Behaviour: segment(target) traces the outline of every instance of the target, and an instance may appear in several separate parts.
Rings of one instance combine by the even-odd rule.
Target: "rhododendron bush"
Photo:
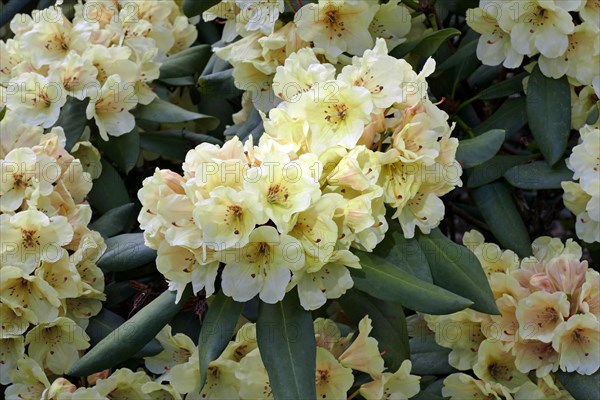
[[[600,246],[600,5],[594,0],[2,0],[0,11],[0,259],[0,384],[7,399],[506,399],[600,399],[600,275],[595,269]]]

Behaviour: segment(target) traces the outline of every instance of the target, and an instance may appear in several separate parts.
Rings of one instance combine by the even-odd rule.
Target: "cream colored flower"
[[[259,203],[245,192],[238,192],[229,187],[220,186],[210,192],[210,197],[197,203],[193,212],[194,221],[202,231],[204,245],[214,250],[223,250],[235,246],[241,247],[248,243],[250,235],[256,224],[265,223],[266,219]]]
[[[295,271],[304,266],[304,254],[303,249],[299,241],[291,236],[283,234],[279,234],[275,228],[267,226],[255,228],[250,234],[248,244],[241,248],[237,247],[219,252],[215,255],[220,261],[226,264],[222,275],[222,286],[224,293],[237,301],[246,301],[258,294],[263,301],[273,304],[283,299],[287,285],[291,277],[291,271]]]
[[[0,281],[0,289],[2,301],[12,308],[20,311],[25,319],[34,324],[53,321],[58,315],[60,304],[56,291],[50,285],[40,278],[26,275],[20,268],[9,266],[5,266],[1,268]]]
[[[14,378],[11,377],[11,372],[16,370],[18,361],[24,358],[25,351],[24,348],[24,338],[16,330],[13,334],[18,336],[3,336],[0,340],[1,347],[0,352],[0,384],[5,385],[12,383]],[[3,320],[2,319],[2,324],[4,324],[4,314],[6,306],[3,303],[1,308]]]
[[[342,337],[340,330],[335,322],[329,319],[316,318],[313,323],[315,335],[316,345],[325,349],[335,357],[339,357],[347,346],[351,339],[352,334],[350,334],[346,337]]]
[[[467,10],[467,23],[473,30],[481,34],[478,42],[477,51],[477,57],[486,65],[498,65],[502,63],[506,68],[518,68],[522,63],[524,55],[516,51],[511,44],[511,37],[510,32],[512,28],[512,23],[508,21],[504,22],[503,29],[500,25],[498,19],[504,12],[510,12],[506,6],[498,6],[492,2],[484,0],[480,2],[480,8],[471,9]]]
[[[591,218],[586,208],[592,201],[592,197],[584,191],[579,183],[570,181],[565,181],[561,183],[561,185],[564,191],[563,198],[564,204],[572,213],[576,215],[576,222],[575,227],[577,236],[587,243],[600,242],[600,221],[597,221]]]
[[[373,377],[377,377],[381,375],[384,369],[384,361],[380,353],[377,340],[368,336],[372,329],[370,317],[366,316],[359,322],[358,335],[352,343],[338,358],[339,362],[344,366],[363,372],[367,373]]]
[[[0,159],[5,159],[8,153],[12,150],[23,147],[32,147],[40,143],[44,132],[42,127],[28,124],[22,122],[17,113],[13,112],[9,110],[5,110],[5,114],[0,123],[0,129],[3,133],[0,137]]]
[[[302,39],[314,43],[315,47],[322,48],[330,57],[336,57],[345,52],[356,55],[373,46],[373,40],[369,31],[369,27],[379,7],[377,3],[349,0],[319,0],[318,4],[307,4],[296,13],[294,21],[298,27],[299,34]]]
[[[568,37],[575,29],[572,17],[568,12],[577,9],[579,1],[562,1],[526,0],[524,1],[515,1],[506,5],[499,16],[500,27],[505,30],[510,31],[511,43],[517,53],[530,56],[540,52],[543,56],[551,58],[561,56],[567,49],[569,41]],[[512,10],[508,8],[513,4]]]
[[[531,340],[535,339],[546,343],[550,343],[557,328],[570,314],[570,305],[566,294],[562,292],[549,293],[544,291],[538,291],[519,301],[516,312],[516,316],[519,323],[519,334],[522,339]]]
[[[80,293],[81,279],[74,263],[71,263],[67,253],[65,252],[60,259],[52,263],[43,261],[39,267],[35,271],[35,275],[49,284],[56,292],[61,299],[77,297]]]
[[[347,394],[354,382],[354,377],[352,373],[352,369],[345,367],[327,350],[321,347],[317,347],[316,354],[316,387],[317,399],[332,399],[345,398]]]
[[[582,286],[579,299],[579,309],[585,313],[590,313],[596,316],[596,318],[600,319],[600,274],[592,269],[587,271],[585,281]]]
[[[411,30],[412,24],[411,10],[398,0],[394,0],[381,4],[369,26],[369,31],[374,38],[384,38],[388,48],[393,49],[398,45],[406,41],[406,37]]]
[[[142,399],[146,397],[145,393],[142,390],[142,386],[146,383],[151,381],[150,377],[143,371],[134,372],[126,368],[121,368],[112,373],[110,376],[104,379],[99,379],[95,386],[96,390],[105,398]]]
[[[257,348],[256,324],[251,323],[245,323],[237,332],[234,340],[229,342],[220,357],[221,359],[230,360],[237,362],[240,362],[248,353]]]
[[[319,155],[332,146],[340,145],[350,149],[356,145],[362,134],[365,127],[370,121],[370,116],[373,106],[370,93],[366,88],[350,86],[339,81],[324,81],[316,84],[307,92],[302,95],[296,103],[289,103],[288,111],[292,117],[307,120],[310,127],[308,142],[310,150],[314,154]]]
[[[34,72],[25,72],[14,78],[8,84],[8,88],[6,92],[6,105],[8,109],[18,114],[20,119],[24,122],[34,125],[42,125],[45,129],[54,125],[58,119],[61,107],[66,103],[66,92],[60,82],[56,82],[50,77],[46,77]]]
[[[28,350],[28,354],[46,368],[55,374],[64,374],[79,358],[79,350],[83,350],[89,347],[89,336],[73,321],[64,317],[61,317],[49,323],[43,323],[35,327],[27,333],[25,344],[29,345]]]
[[[63,87],[67,90],[70,95],[82,101],[88,95],[87,90],[90,85],[98,84],[96,77],[98,72],[90,60],[83,57],[74,51],[71,51],[59,62],[52,64],[49,74],[59,82],[61,82]]]
[[[584,0],[584,4],[582,6],[579,10],[579,15],[584,21],[593,25],[597,28],[600,28],[600,7],[598,7],[598,3],[594,0]]]
[[[536,340],[515,341],[512,351],[515,356],[515,365],[520,372],[527,373],[535,369],[537,378],[545,376],[551,372],[555,372],[558,368],[558,364],[559,354],[553,348],[551,343],[546,343]]]
[[[135,118],[129,111],[137,105],[138,101],[133,84],[125,81],[118,75],[110,75],[99,91],[97,97],[91,99],[86,109],[86,115],[88,119],[94,118],[99,130],[100,135],[104,140],[108,140],[108,135],[115,136],[119,136],[131,132],[135,126]]]
[[[29,327],[30,322],[25,315],[28,310],[24,309],[21,305],[10,304],[0,301],[0,339],[9,339],[23,334]]]
[[[240,360],[238,368],[235,371],[235,377],[239,383],[239,396],[243,399],[272,399],[274,398],[266,369],[260,357],[259,349],[255,348]]]
[[[320,197],[320,190],[319,183],[313,177],[310,170],[314,167],[312,157],[303,155],[297,160],[291,161],[288,156],[280,153],[270,153],[265,156],[260,167],[255,170],[250,170],[248,174],[252,176],[256,175],[256,179],[249,179],[244,182],[244,189],[255,197],[263,208],[263,212],[275,225],[281,234],[289,232],[294,225],[297,214],[304,211]]]
[[[496,383],[505,386],[511,391],[515,391],[528,380],[527,375],[519,371],[515,366],[515,358],[502,342],[496,341],[492,341],[488,339],[482,342],[479,348],[477,359],[477,363],[472,367],[477,377],[492,384]]]
[[[600,345],[600,323],[596,317],[592,314],[579,314],[571,317],[557,328],[552,343],[553,347],[560,355],[559,361],[561,370],[568,372],[575,372],[585,375],[591,375],[599,369],[600,365],[600,354],[597,352]]]
[[[471,399],[484,400],[490,399],[495,400],[501,400],[504,393],[496,391],[491,384],[482,380],[478,380],[464,373],[456,373],[450,375],[444,379],[444,385],[442,389],[442,396],[451,398],[449,400],[463,400],[467,398]]]
[[[273,85],[275,94],[284,101],[291,102],[298,100],[298,96],[308,91],[317,83],[335,79],[335,69],[333,65],[327,63],[321,64],[312,48],[303,48],[291,54],[286,58],[283,66],[278,66],[273,81]]]
[[[0,169],[3,179],[3,185],[0,191],[0,209],[5,212],[9,212],[14,211],[21,207],[23,201],[31,196],[34,189],[42,196],[47,196],[52,192],[53,188],[52,184],[58,180],[61,176],[61,170],[59,165],[50,157],[43,155],[39,156],[30,148],[23,147],[12,150],[0,161]]]
[[[171,326],[167,324],[159,333],[156,337],[162,348],[161,352],[153,356],[145,358],[145,362],[146,368],[155,374],[162,374],[170,370],[174,365],[181,364],[188,362],[192,354],[197,351],[197,347],[189,337],[181,333],[173,335]]]
[[[36,361],[28,357],[17,360],[17,368],[11,369],[10,374],[13,384],[6,388],[4,395],[8,399],[37,400],[41,399],[45,390],[51,386],[49,381],[41,366]]]
[[[410,375],[412,364],[410,360],[404,360],[397,372],[393,373],[386,372],[373,381],[362,385],[360,388],[360,393],[367,400],[390,399],[406,400],[418,394],[420,390],[420,377],[415,375]]]
[[[230,399],[232,400],[239,399],[238,391],[241,387],[241,383],[237,378],[235,374],[238,368],[238,363],[228,360],[218,359],[209,363],[206,379],[206,382],[200,394],[201,398],[206,398],[227,400]],[[258,348],[253,351],[258,351]]]
[[[49,217],[37,210],[26,210],[11,216],[7,214],[1,214],[0,219],[3,229],[1,236],[2,247],[1,252],[2,264],[17,266],[27,273],[31,272],[38,266],[40,261],[53,262],[59,260],[64,252],[63,246],[69,243],[73,236],[73,229],[64,216]]]

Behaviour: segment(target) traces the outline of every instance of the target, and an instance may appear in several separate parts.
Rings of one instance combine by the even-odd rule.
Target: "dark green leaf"
[[[426,313],[440,315],[456,312],[470,306],[472,301],[448,291],[442,288],[416,278],[412,275],[393,265],[377,255],[360,251],[354,251],[360,258],[361,269],[352,269],[351,273],[354,281],[354,286],[358,289],[382,300],[397,302],[413,310]]]
[[[558,370],[555,375],[559,381],[576,400],[596,400],[600,398],[600,370],[591,375],[582,375],[574,372],[568,373]]]
[[[487,314],[499,314],[494,297],[485,274],[477,257],[467,248],[451,241],[437,229],[429,235],[419,234],[418,240],[430,266],[435,284],[471,300],[473,304],[470,308]]]
[[[475,188],[494,181],[502,177],[507,170],[514,166],[530,160],[530,156],[498,155],[480,165],[470,169],[468,176],[467,183],[467,188]]]
[[[128,203],[110,210],[88,226],[91,229],[97,231],[105,238],[113,236],[123,231],[127,225],[135,207],[134,203]]]
[[[390,52],[391,55],[397,58],[403,58],[406,54],[411,53],[419,55],[423,57],[428,57],[434,54],[441,45],[452,37],[458,36],[462,33],[458,30],[453,28],[444,29],[432,32],[419,39],[406,42],[399,45]]]
[[[479,93],[478,98],[482,100],[488,100],[493,99],[500,98],[512,95],[523,91],[523,80],[528,74],[524,72],[508,79],[491,86],[489,88],[485,89]]]
[[[573,180],[573,172],[568,169],[564,161],[563,161],[551,168],[546,161],[537,161],[529,164],[518,165],[508,170],[504,176],[513,186],[524,189],[540,190],[543,189],[561,189],[561,182]]]
[[[220,2],[220,0],[183,0],[183,10],[184,14],[188,17],[193,17],[202,13]]]
[[[3,120],[7,110],[7,107],[5,107],[0,110],[0,123]]]
[[[98,147],[106,157],[116,164],[126,174],[130,172],[136,164],[140,151],[140,136],[137,128],[134,128],[132,132],[116,137],[111,137],[109,141],[105,141],[101,140],[96,143]]]
[[[193,310],[178,313],[170,323],[172,330],[173,334],[182,333],[191,338],[193,342],[197,345],[200,332],[202,324],[196,310],[192,309]]]
[[[200,390],[204,386],[209,363],[218,358],[221,354],[231,339],[242,310],[243,303],[237,302],[227,296],[221,291],[215,297],[209,307],[201,328],[198,344],[200,371]]]
[[[527,112],[530,128],[538,146],[550,165],[556,164],[562,157],[566,149],[571,126],[571,101],[570,86],[566,76],[560,79],[554,79],[547,77],[540,71],[539,66],[535,66],[528,83],[527,104]]]
[[[520,129],[527,124],[526,98],[521,97],[516,99],[508,99],[493,115],[478,126],[473,130],[478,135],[493,129],[505,129],[506,137],[510,137]]]
[[[419,375],[446,375],[457,371],[448,363],[448,355],[451,350],[438,345],[435,341],[434,335],[414,337],[409,340],[412,365],[411,373]]]
[[[398,223],[394,219],[390,224],[390,228],[381,243],[375,248],[374,253],[395,266],[423,281],[433,283],[430,269],[426,259],[416,239],[406,239],[402,233]]]
[[[161,155],[179,160],[183,160],[190,149],[201,143],[206,142],[213,144],[222,144],[221,140],[209,135],[182,130],[175,130],[173,131],[167,131],[145,132],[141,133],[141,148]]]
[[[503,67],[501,65],[493,66],[482,65],[472,73],[467,80],[468,84],[473,87],[483,88],[488,87],[497,79]]]
[[[119,174],[106,160],[101,159],[102,169],[102,174],[94,182],[93,186],[88,196],[88,200],[97,211],[103,214],[122,205],[130,203],[130,201],[126,186]]]
[[[191,291],[188,287],[179,302],[175,304],[176,292],[166,291],[128,320],[111,332],[87,353],[71,367],[67,374],[78,377],[84,376],[110,368],[132,357],[157,335],[160,330],[174,317],[190,296]]]
[[[107,248],[105,252],[97,263],[98,267],[106,271],[126,271],[149,263],[155,260],[156,256],[156,250],[151,249],[144,244],[144,238],[143,233],[130,233],[116,236],[110,238],[105,241]]]
[[[466,60],[469,57],[475,54],[478,41],[474,40],[459,48],[453,55],[449,57],[442,63],[436,67],[436,71],[432,75],[432,77],[436,77],[440,75],[445,71],[451,68],[458,66]]]
[[[498,152],[504,142],[505,136],[504,130],[496,129],[495,130],[491,130],[473,138],[460,141],[456,154],[456,160],[465,168],[471,168],[489,160]]]
[[[395,372],[401,365],[402,361],[410,357],[410,352],[408,342],[408,335],[405,317],[402,305],[396,303],[386,302],[372,297],[355,289],[351,289],[345,295],[338,299],[347,316],[356,324],[365,316],[370,316],[374,328],[370,335],[379,341],[379,350],[384,353],[383,356],[388,370]]]
[[[529,256],[531,253],[531,240],[526,227],[508,188],[502,180],[476,188],[471,192],[474,200],[482,214],[491,231],[499,242],[504,248],[513,250],[521,257]]]
[[[26,9],[34,4],[38,0],[13,0],[2,6],[0,10],[0,27],[2,27],[13,19],[16,14],[20,13]]]
[[[167,58],[162,64],[160,68],[160,80],[186,77],[201,72],[208,62],[212,54],[211,46],[207,45],[198,45],[189,48]]]
[[[313,320],[309,311],[304,310],[301,306],[296,290],[289,291],[283,300],[275,304],[261,303],[257,323],[257,339],[261,357],[268,374],[275,399],[316,399],[316,394],[315,378],[316,374],[316,344],[314,334]]]
[[[595,105],[590,111],[587,117],[586,124],[591,125],[593,125],[599,120],[600,116],[600,101],[597,101]]]
[[[62,127],[65,133],[66,139],[65,149],[70,151],[74,144],[78,141],[82,134],[87,123],[86,110],[89,100],[88,98],[82,101],[69,96],[65,104],[62,108],[58,119],[54,126]]]
[[[163,123],[176,123],[197,120],[202,120],[206,127],[206,130],[213,130],[220,122],[214,117],[186,110],[178,106],[163,100],[156,98],[153,102],[148,105],[140,105],[135,109],[134,113],[137,118],[149,121]]]
[[[197,90],[203,94],[227,99],[236,97],[244,93],[234,85],[233,68],[227,70],[206,75],[200,76],[197,83]]]

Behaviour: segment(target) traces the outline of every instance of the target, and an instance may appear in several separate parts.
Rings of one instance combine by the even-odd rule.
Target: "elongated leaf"
[[[126,227],[135,208],[134,203],[128,203],[110,210],[88,226],[91,229],[97,231],[105,238],[113,236],[121,232]]]
[[[600,370],[591,375],[582,375],[574,372],[568,373],[558,370],[555,375],[559,381],[576,400],[596,400],[600,398]]]
[[[417,54],[423,57],[428,57],[434,54],[441,45],[450,38],[460,35],[460,31],[453,28],[448,28],[440,30],[428,34],[421,38],[400,44],[389,53],[396,58],[401,58],[410,53]]]
[[[160,80],[186,77],[202,71],[208,62],[212,54],[211,46],[207,45],[198,45],[189,48],[174,55],[167,58],[160,67]]]
[[[101,159],[102,173],[94,182],[92,189],[88,195],[88,200],[96,210],[103,214],[122,205],[130,203],[130,201],[126,186],[119,174],[106,160]]]
[[[573,172],[568,169],[564,161],[560,162],[555,167],[550,167],[546,161],[538,161],[532,163],[515,166],[507,171],[504,176],[513,186],[524,189],[540,190],[541,189],[561,189],[561,182],[573,180]]]
[[[504,248],[513,250],[521,257],[529,256],[531,253],[531,240],[524,222],[516,206],[509,190],[504,182],[499,181],[480,187],[472,191],[472,195],[474,200],[482,214],[491,231],[499,242]]]
[[[179,302],[175,304],[176,292],[166,291],[132,317],[110,333],[71,367],[67,374],[74,376],[85,376],[117,365],[133,356],[156,336],[156,335],[177,313],[189,298],[191,291],[188,286]]]
[[[221,291],[215,297],[209,307],[201,328],[198,343],[200,370],[200,390],[204,386],[208,369],[209,363],[219,357],[231,339],[243,307],[243,303],[237,302],[227,296]]]
[[[156,250],[151,249],[144,244],[144,240],[143,233],[132,233],[128,234],[123,234],[112,237],[106,240],[107,249],[103,255],[98,261],[97,266],[106,271],[126,271],[144,265],[153,261],[156,257]]]
[[[522,97],[515,99],[508,99],[493,115],[478,126],[473,130],[478,135],[493,129],[501,129],[505,130],[507,139],[527,124],[526,98]]]
[[[505,136],[504,130],[495,129],[497,130],[491,130],[485,133],[470,139],[460,140],[455,159],[465,168],[471,168],[491,159],[498,151],[504,142]]]
[[[140,137],[137,128],[134,128],[132,132],[116,137],[111,137],[109,141],[98,141],[98,147],[108,159],[112,161],[126,174],[130,172],[136,164],[140,151]]]
[[[409,340],[412,365],[411,373],[421,375],[446,375],[457,371],[448,364],[448,355],[451,350],[438,345],[435,341],[434,335],[428,335],[412,338]]]
[[[400,366],[403,360],[408,359],[410,355],[408,340],[408,335],[405,316],[402,306],[397,303],[386,302],[372,297],[353,288],[338,300],[344,309],[345,313],[354,323],[358,323],[363,317],[367,315],[372,319],[373,329],[371,336],[377,339],[379,344],[379,350],[384,353],[385,364],[389,370],[396,371]]]
[[[197,90],[202,94],[214,96],[218,98],[224,98],[229,99],[241,95],[243,92],[235,86],[233,76],[233,68],[227,70],[206,75],[200,76],[197,83]]]
[[[475,188],[492,182],[502,177],[507,170],[514,166],[530,160],[529,156],[499,155],[471,169],[468,174],[467,185],[468,188]]]
[[[94,346],[125,322],[125,319],[119,315],[105,308],[103,308],[100,313],[90,319],[86,332],[90,338],[90,345]],[[145,345],[134,357],[143,357],[158,354],[162,349],[159,342],[155,339],[153,339]]]
[[[356,288],[372,296],[382,300],[397,302],[408,308],[421,312],[438,315],[449,314],[463,309],[471,305],[472,301],[437,286],[418,279],[374,254],[356,251],[355,254],[359,256],[362,269],[352,269],[351,272]]]
[[[217,127],[220,122],[214,117],[186,110],[178,106],[163,100],[156,98],[153,102],[148,105],[141,105],[136,108],[134,113],[136,117],[144,120],[161,123],[176,123],[194,120],[202,120],[206,127],[206,130],[211,130]]]
[[[316,346],[313,323],[311,313],[301,307],[297,292],[294,290],[287,293],[283,300],[275,304],[261,303],[256,327],[258,344],[262,360],[267,370],[275,399],[316,399],[316,386],[315,382],[316,370]]]
[[[436,77],[440,75],[445,71],[449,69],[457,66],[464,62],[467,58],[475,54],[476,49],[478,41],[477,40],[473,40],[460,48],[451,56],[446,59],[446,60],[436,67],[436,71],[432,75],[432,77]]]
[[[524,72],[508,79],[504,81],[500,82],[485,89],[480,92],[478,97],[482,100],[487,100],[505,97],[513,94],[523,92],[523,80],[528,74]]]
[[[435,284],[469,299],[473,302],[472,309],[489,314],[499,314],[494,297],[485,274],[477,257],[467,248],[451,241],[437,229],[429,235],[419,234],[418,240],[429,263]]]
[[[87,123],[86,109],[90,99],[86,99],[82,101],[69,96],[65,104],[62,108],[58,119],[54,126],[62,127],[65,133],[66,139],[65,149],[70,151],[74,144],[78,141],[82,134]]]
[[[183,0],[183,10],[184,14],[188,17],[193,17],[202,13],[220,2],[220,0]]]
[[[383,258],[390,263],[421,280],[429,283],[433,283],[430,269],[426,259],[416,239],[406,239],[402,233],[399,224],[395,219],[390,222],[390,228],[381,243],[375,249],[373,253]]]
[[[193,148],[201,143],[207,142],[213,144],[222,144],[222,141],[212,136],[205,134],[197,133],[185,130],[178,130],[174,131],[154,131],[141,133],[141,148],[161,155],[179,160],[183,160],[189,149]]]
[[[527,113],[531,131],[542,153],[550,165],[556,164],[561,158],[566,150],[571,124],[571,102],[569,81],[566,76],[558,80],[547,77],[542,73],[537,65],[533,71],[528,82],[527,105]]]

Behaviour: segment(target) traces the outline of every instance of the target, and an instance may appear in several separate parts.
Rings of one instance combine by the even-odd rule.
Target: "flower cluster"
[[[66,398],[77,400],[116,398],[181,400],[202,398],[231,400],[240,399],[273,399],[270,381],[258,349],[255,324],[247,323],[238,330],[235,338],[217,359],[209,363],[204,386],[200,391],[200,368],[198,348],[190,338],[182,333],[173,334],[168,324],[156,337],[163,349],[160,353],[144,359],[147,372],[141,370],[134,372],[126,368],[119,369],[110,374],[106,371],[88,377],[89,387],[78,387],[63,378],[58,378],[51,384],[41,367],[31,358],[20,359],[12,374],[15,383],[7,388],[7,396],[11,398],[57,400]],[[367,400],[384,398],[409,399],[420,391],[420,377],[410,374],[411,362],[407,359],[395,373],[385,372],[384,361],[380,354],[377,340],[369,336],[372,321],[366,316],[359,324],[358,335],[353,339],[354,334],[343,337],[336,323],[331,320],[320,318],[314,321],[315,337],[317,343],[315,380],[318,399],[336,399],[345,398],[355,382],[353,371],[368,374],[371,378],[359,387],[360,394]]]
[[[310,47],[322,58],[334,63],[346,58],[343,53],[358,55],[373,47],[375,38],[383,38],[390,49],[407,40],[408,34],[417,35],[425,30],[424,16],[412,18],[410,9],[397,0],[393,0],[381,5],[376,1],[340,0],[320,0],[317,4],[309,3],[297,10],[286,10],[293,13],[293,18],[285,19],[279,17],[286,11],[284,0],[224,0],[202,14],[205,21],[211,21],[218,18],[226,21],[221,44],[216,47],[216,54],[234,66],[233,73],[236,86],[246,92],[246,98],[251,99],[257,109],[266,112],[279,101],[273,94],[281,90],[273,80],[277,67],[282,66],[288,57],[302,48]],[[229,45],[239,35],[243,38]]]
[[[589,243],[600,242],[600,129],[585,125],[580,131],[582,142],[573,148],[572,153],[566,165],[574,172],[574,178],[580,182],[567,181],[562,182],[562,187],[565,192],[563,198],[566,207],[576,215],[576,232],[578,237]]]
[[[530,57],[538,55],[537,61],[543,74],[553,78],[559,78],[566,75],[574,86],[600,84],[600,76],[596,67],[600,62],[600,9],[595,1],[579,0],[560,1],[556,0],[515,0],[507,1],[481,0],[478,8],[467,10],[467,23],[472,29],[481,34],[477,49],[477,56],[486,65],[503,65],[508,68],[517,68],[522,64],[525,56]]]
[[[75,15],[72,22],[65,16],[60,5],[41,10],[34,10],[31,15],[17,14],[10,25],[14,38],[0,42],[0,104],[5,103],[8,109],[19,114],[24,122],[49,128],[56,123],[61,109],[69,98],[88,101],[86,117],[94,120],[103,139],[108,141],[108,135],[118,136],[130,132],[136,124],[130,111],[138,104],[149,104],[156,96],[148,84],[159,77],[159,67],[165,58],[190,46],[197,37],[196,29],[181,12],[175,0],[153,1],[129,0],[90,0],[75,5]]]
[[[461,371],[472,370],[477,379],[463,373],[450,375],[445,381],[444,395],[455,399],[482,396],[493,398],[570,398],[559,389],[551,373],[559,370],[589,375],[600,369],[600,274],[587,266],[587,261],[581,261],[582,251],[579,245],[569,239],[564,245],[558,238],[542,237],[535,240],[532,246],[534,256],[520,260],[511,250],[502,251],[496,244],[485,243],[480,232],[472,231],[465,235],[464,242],[476,255],[488,277],[500,315],[487,315],[467,309],[447,316],[424,315],[428,327],[435,332],[436,343],[453,350],[449,354],[449,364]],[[530,378],[529,372],[535,372],[536,384]]]
[[[388,56],[384,39],[379,39],[374,49],[365,51],[363,57],[357,57],[336,76],[333,65],[320,63],[311,49],[307,48],[291,55],[277,71],[274,80],[298,91],[278,94],[283,102],[263,117],[265,132],[256,147],[251,136],[244,145],[236,136],[221,147],[205,143],[190,151],[183,164],[183,176],[168,170],[158,170],[144,182],[138,196],[143,206],[138,218],[148,246],[158,250],[157,267],[179,292],[191,281],[196,292],[204,288],[207,295],[213,294],[220,263],[224,264],[221,283],[224,293],[238,301],[246,301],[257,295],[265,302],[274,303],[282,299],[287,292],[297,285],[302,305],[307,309],[317,309],[329,299],[341,297],[353,284],[348,268],[360,268],[357,257],[348,250],[352,247],[371,252],[383,238],[387,228],[385,203],[396,209],[393,217],[399,220],[406,237],[413,237],[416,227],[426,233],[439,224],[445,212],[440,197],[460,184],[461,167],[454,159],[458,141],[452,137],[447,115],[428,99],[425,78],[435,67],[431,59],[420,74],[415,73],[407,62]]]
[[[13,375],[9,373],[26,353],[51,374],[63,374],[79,357],[79,351],[89,347],[89,339],[84,331],[90,318],[100,311],[104,298],[104,277],[96,262],[105,249],[103,238],[96,232],[87,228],[92,216],[92,210],[84,200],[92,185],[92,178],[99,174],[100,154],[89,142],[80,142],[74,149],[75,158],[64,149],[65,137],[62,128],[53,128],[49,133],[43,134],[43,128],[22,123],[10,110],[0,122],[2,137],[0,152],[0,168],[2,176],[2,185],[0,189],[0,224],[2,228],[0,239],[0,292],[1,324],[0,383],[5,385],[11,382]]]

